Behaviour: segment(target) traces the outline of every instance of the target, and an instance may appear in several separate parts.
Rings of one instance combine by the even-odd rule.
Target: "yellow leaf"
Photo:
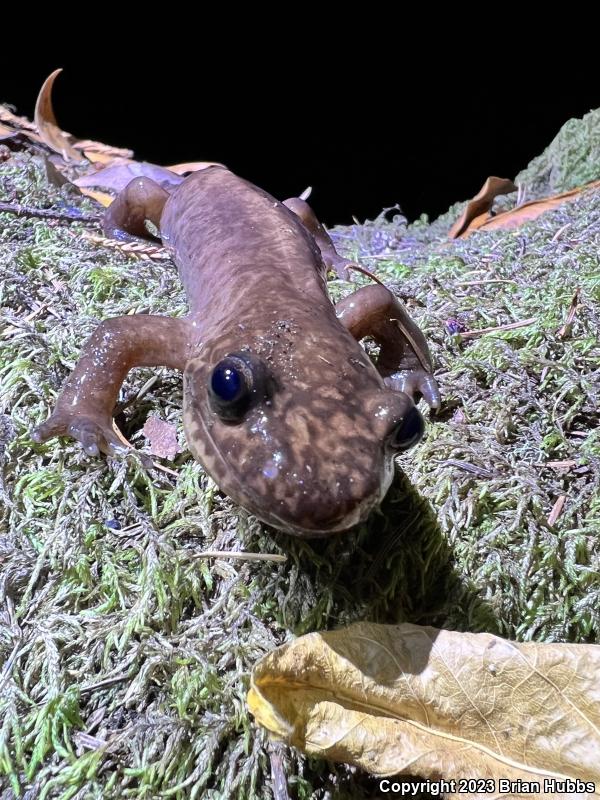
[[[456,781],[456,790],[445,792],[447,797],[466,796],[460,790],[460,780],[489,779],[495,791],[469,796],[600,798],[600,647],[593,645],[514,643],[489,634],[460,633],[407,624],[392,626],[359,623],[342,630],[308,634],[269,653],[254,667],[247,705],[258,721],[275,735],[309,754],[357,765],[377,776],[416,775],[426,780]],[[568,781],[580,781],[579,794],[570,793]],[[501,791],[502,780],[513,782],[506,791]]]
[[[79,191],[83,194],[95,200],[103,206],[107,207],[112,204],[114,200],[113,196],[105,192],[84,188],[80,188]]]

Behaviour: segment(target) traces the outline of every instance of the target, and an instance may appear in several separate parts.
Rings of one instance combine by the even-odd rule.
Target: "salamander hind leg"
[[[312,235],[320,250],[324,262],[328,269],[334,271],[339,279],[350,281],[350,269],[355,263],[338,254],[331,238],[324,227],[319,221],[309,204],[300,198],[289,198],[282,203],[299,217],[304,226]]]
[[[416,400],[422,395],[432,409],[438,409],[441,404],[439,389],[434,377],[431,356],[423,333],[409,316],[401,302],[384,286],[375,285],[362,288],[345,298],[336,305],[336,315],[357,340],[370,336],[381,346],[377,366],[385,382],[390,388],[407,393]]]
[[[103,221],[103,227],[105,236],[123,241],[133,241],[146,240],[151,237],[145,223],[148,219],[156,228],[160,230],[160,220],[165,203],[169,196],[168,192],[157,183],[149,178],[140,177],[131,180],[106,210]]]
[[[166,366],[183,371],[189,354],[192,329],[187,320],[147,315],[133,315],[109,319],[101,323],[86,343],[75,369],[64,385],[55,407],[49,419],[31,433],[33,441],[40,443],[56,436],[70,436],[79,441],[88,454],[96,456],[100,450],[112,456],[126,450],[112,428],[112,414],[122,382],[130,369],[137,366]]]

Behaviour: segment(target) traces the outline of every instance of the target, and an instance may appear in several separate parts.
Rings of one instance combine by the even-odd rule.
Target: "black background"
[[[445,50],[431,44],[406,52],[407,34],[378,28],[382,41],[376,57],[362,53],[355,40],[361,25],[343,39],[305,40],[299,48],[255,46],[250,35],[241,46],[214,30],[216,47],[205,47],[213,32],[181,39],[166,30],[152,41],[131,39],[132,31],[99,32],[95,45],[76,52],[59,44],[49,53],[30,59],[4,58],[0,75],[0,101],[16,104],[19,112],[32,118],[36,94],[46,75],[59,66],[65,70],[55,83],[55,110],[59,125],[77,136],[133,148],[137,158],[165,165],[188,160],[216,160],[282,199],[313,185],[312,206],[327,225],[374,217],[385,207],[398,203],[411,220],[426,212],[432,219],[454,202],[474,195],[489,174],[512,178],[546,147],[564,122],[600,105],[600,86],[595,65],[582,61],[582,46],[575,58],[556,54],[542,59],[525,48],[512,57],[481,51],[481,41],[474,41],[473,51],[452,42]]]

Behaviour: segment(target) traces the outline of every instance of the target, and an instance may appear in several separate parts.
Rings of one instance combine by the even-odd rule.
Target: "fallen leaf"
[[[79,140],[73,143],[75,149],[82,150],[89,160],[95,160],[89,155],[105,156],[111,159],[119,158],[128,159],[133,159],[134,152],[127,148],[121,148],[87,139],[85,140]]]
[[[78,189],[74,188],[71,182],[49,158],[44,157],[43,160],[46,174],[46,178],[49,183],[54,186],[59,187],[66,185],[70,185],[73,191],[79,191]]]
[[[104,207],[111,205],[114,200],[113,196],[104,192],[99,191],[85,188],[79,188],[82,194],[91,198],[95,200],[99,203]]]
[[[85,157],[93,164],[100,164],[107,165],[111,164],[115,160],[114,156],[104,153],[97,152],[90,150],[84,150],[83,152]]]
[[[548,790],[545,780],[579,780],[600,786],[600,646],[584,644],[516,643],[488,634],[469,634],[407,624],[393,626],[359,623],[342,630],[309,634],[280,647],[261,659],[253,670],[247,704],[258,722],[278,737],[311,755],[357,765],[376,776],[409,775],[435,780],[459,780],[478,778],[492,780],[497,790],[500,779],[540,784],[540,792],[492,792],[481,797],[568,797],[568,792]],[[600,798],[597,788],[587,786],[578,797]],[[461,797],[459,791],[446,793],[445,797]]]
[[[68,135],[59,128],[53,111],[51,95],[54,82],[57,76],[61,73],[63,69],[56,69],[45,81],[39,93],[36,103],[34,115],[34,122],[44,143],[53,150],[61,155],[65,161],[76,162],[83,160],[82,155],[70,145]]]
[[[224,165],[218,162],[199,161],[197,162],[186,162],[165,167],[165,168],[174,173],[179,175],[183,175],[186,173],[199,171],[212,166],[219,166],[223,167]]]
[[[80,187],[94,187],[119,192],[133,179],[137,177],[147,177],[155,181],[165,188],[172,188],[180,184],[185,179],[163,167],[146,162],[127,161],[106,167],[88,175],[78,178],[73,182]]]
[[[10,127],[0,122],[0,141],[16,137],[20,135],[20,131]]]
[[[150,450],[151,454],[170,460],[172,460],[181,449],[178,444],[175,426],[162,420],[155,416],[150,416],[147,420],[143,428],[143,432],[150,442]]]
[[[482,188],[476,196],[468,203],[466,208],[462,215],[452,227],[448,234],[449,238],[457,238],[472,226],[474,220],[477,220],[477,227],[484,223],[492,206],[495,197],[502,194],[507,194],[517,190],[517,188],[511,180],[490,176],[485,182]]]
[[[29,121],[26,117],[22,117],[17,115],[12,112],[5,106],[0,105],[0,121],[7,123],[11,126],[32,131],[32,133],[36,131],[35,125]]]
[[[596,181],[560,194],[528,202],[492,217],[482,219],[480,223],[475,221],[459,234],[460,238],[465,238],[477,229],[482,230],[509,229],[518,227],[527,222],[534,220],[547,211],[551,211],[566,202],[574,200],[584,191],[593,190],[600,187],[600,181]]]

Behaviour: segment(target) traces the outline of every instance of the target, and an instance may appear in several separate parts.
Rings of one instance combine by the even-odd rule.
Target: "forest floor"
[[[493,632],[516,640],[596,642],[600,631],[600,192],[597,187],[517,228],[476,232],[464,239],[449,240],[446,233],[463,208],[460,203],[431,225],[425,218],[409,226],[400,214],[332,231],[339,249],[362,263],[401,296],[430,343],[444,402],[440,414],[428,418],[425,441],[399,459],[395,482],[382,507],[358,531],[325,540],[304,541],[269,530],[223,495],[186,450],[181,421],[181,376],[167,370],[134,370],[125,384],[120,428],[135,447],[148,450],[141,428],[149,414],[175,424],[183,452],[163,470],[145,467],[135,453],[122,460],[89,457],[70,439],[34,445],[29,431],[46,417],[85,340],[101,319],[136,312],[175,315],[186,313],[185,297],[174,265],[157,254],[143,258],[89,237],[95,226],[0,213],[0,503],[0,798],[271,798],[273,758],[282,759],[295,798],[364,798],[375,792],[375,781],[341,765],[335,766],[272,743],[248,714],[245,701],[251,668],[261,656],[296,635],[360,620],[430,624],[461,630]],[[517,178],[522,199],[532,200],[600,178],[600,111],[568,123],[545,153]],[[99,212],[92,201],[50,183],[42,156],[26,149],[6,154],[0,164],[0,200],[43,208]],[[279,555],[284,561],[200,557],[207,550]],[[331,296],[340,298],[369,280],[358,275],[354,284],[331,281]],[[459,333],[527,321],[523,327],[464,337]],[[563,328],[576,292],[579,300],[571,326]],[[517,194],[502,198],[500,208],[515,206]]]

